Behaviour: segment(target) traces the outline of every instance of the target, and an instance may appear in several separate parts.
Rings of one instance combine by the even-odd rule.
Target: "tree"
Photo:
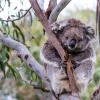
[[[62,0],[57,6],[57,0],[53,1],[55,0],[50,0],[49,6],[46,13],[47,15],[42,11],[37,2],[37,0],[29,0],[31,5],[31,6],[27,11],[23,16],[19,16],[18,18],[19,19],[23,17],[27,14],[27,12],[29,12],[31,8],[33,8],[35,12],[35,13],[39,19],[42,24],[44,28],[47,33],[48,38],[51,40],[52,40],[54,46],[57,50],[62,59],[65,60],[64,56],[68,57],[67,56],[64,51],[60,44],[53,33],[52,33],[51,29],[50,24],[56,21],[59,14],[62,10],[63,9],[64,9],[71,0]],[[35,58],[34,58],[30,52],[26,47],[26,46],[20,42],[14,40],[7,35],[5,35],[1,30],[0,35],[0,40],[4,45],[17,51],[18,52],[18,56],[25,62],[27,63],[28,67],[30,67],[34,72],[38,74],[38,75],[41,79],[45,85],[47,87],[41,87],[40,85],[32,83],[32,85],[36,88],[38,88],[48,92],[51,92],[52,94],[52,90],[49,84],[50,84],[45,78],[46,74],[45,72],[45,68],[37,62]],[[12,25],[19,30],[21,34],[21,32],[19,28],[18,28],[14,22],[14,21],[18,19],[15,19],[13,20],[8,17],[9,18],[5,21],[9,22],[7,21],[12,21]],[[67,98],[68,100],[72,99],[73,100],[77,100],[81,99],[79,97],[71,96]],[[64,95],[62,94],[59,99],[60,100],[66,100],[67,94]],[[70,80],[74,80],[73,75],[71,71],[69,70],[71,77],[71,79]],[[72,85],[74,88],[75,89],[74,85],[76,84],[73,82],[75,81],[71,82],[73,81],[70,82],[73,83]],[[22,39],[23,37],[23,42],[24,44],[24,38],[22,34],[21,35]],[[56,99],[54,95],[52,95],[54,100]],[[17,33],[16,31],[15,29],[15,33]],[[69,67],[70,70],[70,65]],[[70,62],[68,63],[70,64]]]

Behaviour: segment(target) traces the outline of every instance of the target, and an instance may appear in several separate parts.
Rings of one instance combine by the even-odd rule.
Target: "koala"
[[[52,29],[52,31],[55,35],[61,44],[66,53],[68,53],[70,57],[71,61],[72,62],[75,75],[77,86],[78,86],[80,95],[82,95],[92,78],[93,77],[94,67],[96,59],[94,50],[92,46],[92,40],[95,39],[95,32],[93,28],[89,26],[86,26],[85,24],[78,20],[74,19],[68,19],[70,20],[65,20],[60,22],[56,22],[51,25]],[[50,83],[53,90],[56,94],[69,93],[71,93],[71,90],[69,85],[69,81],[66,69],[66,65],[64,63],[61,59],[58,53],[54,47],[53,46],[50,40],[47,40],[44,44],[42,48],[41,47],[40,56],[41,60],[46,64],[47,75],[49,80],[50,80]]]

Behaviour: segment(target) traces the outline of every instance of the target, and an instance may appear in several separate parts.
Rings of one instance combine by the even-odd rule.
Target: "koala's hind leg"
[[[91,60],[87,60],[80,63],[80,64],[75,70],[76,79],[77,81],[76,80],[78,87],[79,85],[80,95],[84,94],[82,93],[86,91],[85,90],[87,87],[89,83],[93,76],[94,68],[94,64],[92,60],[90,59]]]

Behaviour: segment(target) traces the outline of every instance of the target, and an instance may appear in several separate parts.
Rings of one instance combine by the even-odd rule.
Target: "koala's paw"
[[[67,80],[59,80],[58,83],[56,79],[56,81],[53,85],[52,83],[52,88],[56,95],[57,93],[59,95],[60,94],[72,92],[71,91],[69,84]]]
[[[62,89],[59,87],[60,88],[55,88],[55,93],[57,94],[61,94],[62,93]]]
[[[71,94],[72,93],[70,89],[68,92],[65,88],[58,87],[60,88],[55,88],[55,91],[54,89],[55,94],[59,95],[62,94],[67,93]]]

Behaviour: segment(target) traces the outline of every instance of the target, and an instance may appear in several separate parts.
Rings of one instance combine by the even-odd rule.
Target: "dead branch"
[[[59,4],[55,7],[51,13],[49,18],[49,22],[52,23],[56,21],[58,17],[58,16],[62,10],[66,7],[71,0],[61,0]]]
[[[10,36],[4,35],[0,30],[0,42],[1,42],[5,45],[17,51],[22,60],[33,70],[35,71],[33,72],[36,72],[43,81],[45,77],[45,74],[44,67],[41,66],[35,59],[30,52],[26,47],[24,47],[26,46],[21,43],[16,41],[9,37]]]

